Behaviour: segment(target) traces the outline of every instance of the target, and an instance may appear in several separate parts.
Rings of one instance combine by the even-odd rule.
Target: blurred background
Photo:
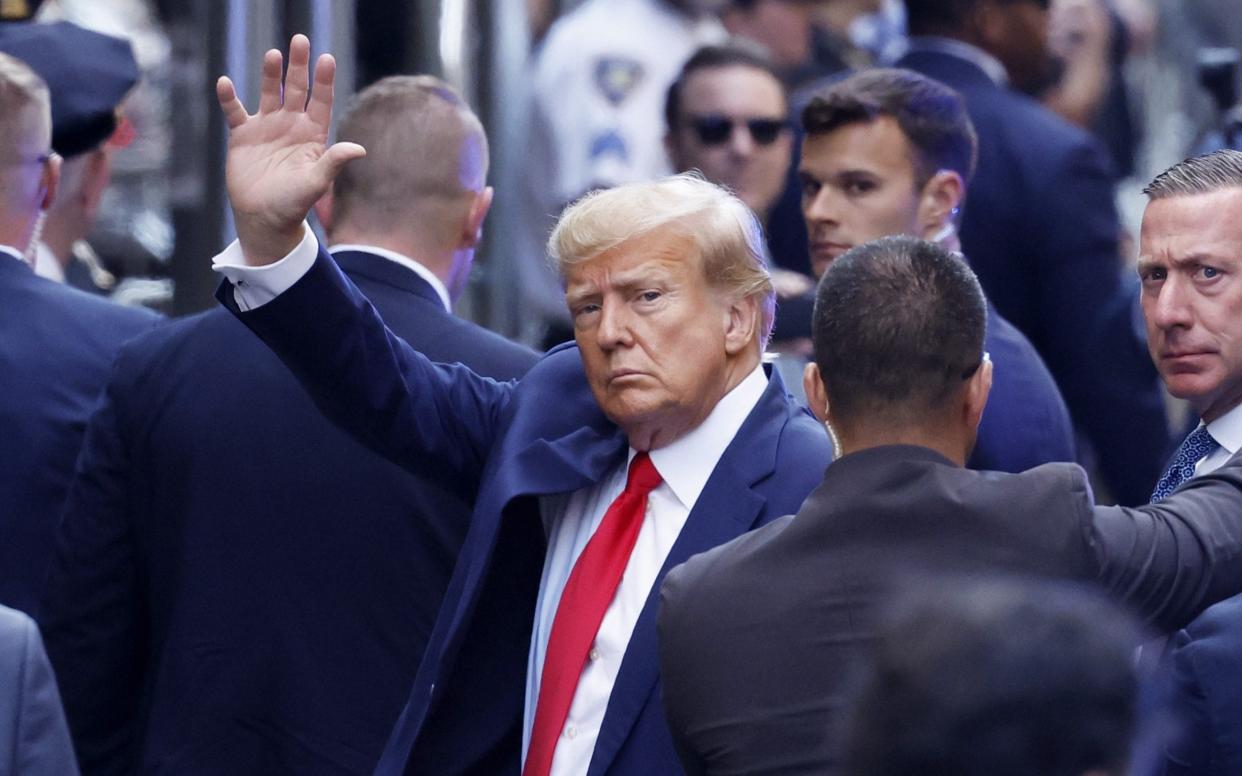
[[[33,14],[37,20],[62,19],[131,40],[144,77],[124,106],[134,137],[116,153],[114,178],[97,225],[87,241],[98,260],[97,280],[120,302],[150,305],[179,316],[208,307],[216,283],[209,260],[233,236],[223,183],[225,132],[215,105],[213,83],[220,73],[234,77],[246,105],[254,107],[259,59],[267,48],[284,47],[293,32],[307,32],[316,51],[337,55],[339,99],[384,75],[415,72],[440,75],[458,88],[481,116],[492,142],[492,179],[498,194],[470,285],[456,312],[507,335],[537,344],[544,333],[529,326],[527,282],[512,249],[521,219],[523,161],[531,128],[526,94],[539,46],[556,20],[580,4],[575,0],[56,0],[37,3],[4,0],[4,14]],[[1087,43],[1107,53],[1089,77],[1090,115],[1083,117],[1111,151],[1118,174],[1117,198],[1124,225],[1134,234],[1143,204],[1140,189],[1158,171],[1192,153],[1242,140],[1242,109],[1237,106],[1238,49],[1242,46],[1242,18],[1235,0],[1052,0],[1051,39],[1071,63]],[[792,4],[811,27],[803,50],[809,79],[840,66],[879,60],[901,35],[901,3],[887,0],[755,0],[735,5]],[[697,13],[723,13],[735,2],[682,0],[673,6],[697,5]],[[773,28],[774,41],[796,28]]]

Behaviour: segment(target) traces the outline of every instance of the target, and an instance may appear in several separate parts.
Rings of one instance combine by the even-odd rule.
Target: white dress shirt
[[[1221,446],[1196,463],[1195,476],[1210,473],[1226,463],[1230,458],[1242,445],[1242,403],[1230,410],[1207,425],[1207,430]]]
[[[35,246],[35,254],[34,271],[40,276],[58,283],[65,283],[64,269],[59,260],[47,245],[40,240]]]
[[[648,496],[647,512],[615,597],[607,609],[580,680],[556,749],[550,773],[554,776],[582,775],[587,771],[608,701],[632,632],[664,563],[719,459],[767,387],[768,379],[760,365],[718,403],[702,424],[668,446],[650,452],[650,458],[664,481]],[[626,461],[593,486],[565,495],[541,498],[541,511],[549,542],[538,598],[528,664],[523,746],[523,763],[529,746],[548,640],[562,593],[576,561],[612,503],[624,488],[629,462],[637,452],[631,449]]]
[[[17,260],[23,264],[27,264],[27,263],[22,253],[12,246],[4,245],[0,245],[0,252]]]

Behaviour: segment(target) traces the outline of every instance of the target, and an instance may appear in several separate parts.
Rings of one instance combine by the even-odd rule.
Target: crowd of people
[[[119,107],[140,76],[126,43],[64,22],[0,24],[0,689],[0,774],[677,774],[1240,774],[1242,766],[1242,410],[1242,151],[1222,149],[1184,159],[1145,182],[1140,233],[1128,239],[1115,202],[1119,167],[1134,166],[1133,146],[1107,117],[1116,98],[1116,43],[1133,24],[1131,3],[1048,0],[727,0],[588,0],[550,25],[533,58],[521,233],[502,236],[522,268],[527,347],[454,315],[492,207],[488,132],[457,89],[432,75],[388,75],[336,105],[335,60],[301,35],[263,57],[256,104],[244,105],[227,75],[214,89],[229,134],[226,179],[237,239],[215,256],[218,306],[174,321],[103,298],[83,244],[108,184],[111,155],[133,136]],[[1184,429],[1169,416],[1170,396],[1190,410]]]

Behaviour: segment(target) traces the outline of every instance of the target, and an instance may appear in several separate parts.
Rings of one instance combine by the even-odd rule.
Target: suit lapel
[[[606,428],[581,427],[563,437],[553,440],[537,439],[513,455],[512,459],[500,463],[498,470],[500,476],[494,496],[496,508],[483,514],[495,514],[497,522],[490,525],[478,525],[477,530],[487,532],[490,538],[484,553],[474,555],[470,560],[470,566],[449,632],[460,636],[464,620],[473,612],[477,595],[490,567],[495,540],[499,533],[499,521],[507,519],[538,519],[538,512],[514,514],[507,508],[514,500],[526,496],[540,496],[574,491],[595,484],[623,458],[627,445],[623,432],[610,425]],[[466,547],[473,546],[471,537],[467,536]],[[518,551],[515,547],[505,551]]]
[[[779,433],[787,419],[785,390],[779,375],[773,372],[764,393],[722,456],[672,548],[648,597],[632,634],[610,697],[587,776],[596,776],[606,773],[652,695],[659,677],[657,634],[655,624],[661,583],[669,570],[697,554],[729,541],[754,527],[762,515],[767,500],[754,486],[774,473]]]

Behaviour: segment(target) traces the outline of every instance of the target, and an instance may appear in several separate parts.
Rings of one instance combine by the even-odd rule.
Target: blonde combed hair
[[[548,255],[562,278],[570,267],[589,260],[636,237],[667,229],[692,239],[701,258],[704,274],[710,285],[738,299],[756,297],[762,318],[760,347],[766,346],[775,318],[775,291],[763,257],[762,230],[756,216],[739,198],[696,173],[684,173],[648,182],[634,183],[588,193],[565,209],[548,241]]]

